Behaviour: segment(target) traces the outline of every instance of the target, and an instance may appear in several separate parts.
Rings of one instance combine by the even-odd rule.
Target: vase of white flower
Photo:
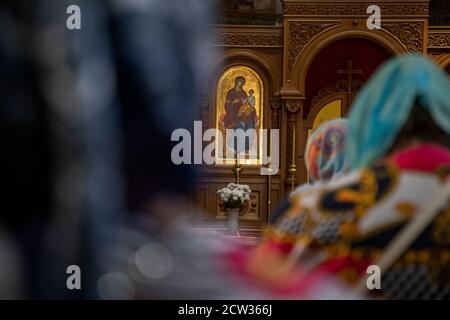
[[[229,183],[226,187],[218,190],[217,192],[220,198],[223,202],[225,208],[227,212],[228,220],[228,226],[230,233],[235,235],[239,235],[239,211],[245,204],[249,199],[251,191],[248,185],[232,183]]]

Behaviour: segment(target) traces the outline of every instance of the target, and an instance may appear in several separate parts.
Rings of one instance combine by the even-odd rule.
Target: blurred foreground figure
[[[431,62],[421,56],[403,56],[392,60],[381,67],[359,94],[352,108],[349,120],[348,159],[354,171],[309,192],[293,194],[290,199],[290,206],[267,235],[265,241],[242,262],[250,275],[259,282],[300,292],[307,292],[323,281],[324,276],[343,279],[349,284],[349,289],[362,277],[366,278],[366,268],[383,257],[392,239],[402,231],[415,216],[422,213],[441,190],[448,179],[450,164],[450,85],[445,74]],[[422,226],[425,230],[414,235],[414,240],[386,270],[381,270],[381,289],[371,291],[386,299],[450,299],[450,217],[447,197],[446,204],[440,203],[442,210],[431,223]]]
[[[309,138],[305,150],[305,166],[308,173],[309,181],[295,189],[292,193],[304,192],[320,186],[327,182],[337,178],[349,171],[349,167],[346,154],[348,119],[336,119],[324,123],[315,130]],[[275,222],[284,212],[290,205],[287,198],[271,216],[271,223]]]
[[[308,173],[309,179],[312,184],[322,184],[331,180],[335,179],[349,171],[349,167],[345,152],[346,152],[347,139],[348,119],[336,119],[324,123],[314,131],[308,141],[305,151],[305,162]]]
[[[72,264],[83,264],[80,258],[82,214],[80,183],[83,177],[80,113],[74,99],[74,84],[67,53],[68,39],[64,22],[66,8],[61,1],[1,1],[0,6],[0,68],[2,72],[0,79],[0,132],[2,152],[0,169],[5,191],[1,202],[0,229],[0,274],[0,297],[5,298],[55,298],[80,297],[79,291],[69,291],[66,286],[66,268]]]
[[[194,182],[195,166],[175,166],[170,157],[172,131],[181,128],[190,129],[197,114],[198,97],[203,84],[203,72],[208,66],[209,54],[205,45],[208,19],[207,0],[150,1],[106,0],[44,1],[6,1],[0,4],[0,23],[1,103],[2,168],[8,191],[0,219],[1,276],[0,298],[202,298],[223,297],[222,291],[227,285],[212,264],[222,242],[216,245],[212,237],[203,238],[192,235],[176,217],[183,214],[187,192]],[[81,11],[81,30],[68,30],[65,23],[68,16],[66,10],[69,5],[78,5]],[[68,290],[66,269],[70,264],[81,267],[81,290]]]

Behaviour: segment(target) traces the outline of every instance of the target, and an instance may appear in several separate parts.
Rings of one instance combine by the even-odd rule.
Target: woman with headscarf
[[[347,135],[348,119],[334,119],[323,124],[313,132],[309,139],[305,151],[305,164],[308,172],[310,184],[301,186],[297,191],[304,190],[306,186],[315,185],[319,185],[336,178],[340,176],[348,171],[348,161],[346,160],[345,149],[347,142]]]
[[[335,119],[326,122],[321,125],[312,133],[307,142],[304,155],[306,170],[309,178],[307,183],[301,185],[291,193],[296,194],[300,192],[304,192],[320,186],[329,181],[337,178],[348,171],[349,167],[345,152],[347,141],[348,119]],[[271,222],[274,223],[290,205],[288,198],[271,214]]]
[[[382,256],[386,247],[416,214],[420,214],[443,187],[450,171],[450,85],[445,74],[431,62],[421,56],[412,55],[396,58],[381,67],[359,94],[350,113],[347,152],[348,160],[353,171],[310,192],[294,193],[289,200],[291,204],[274,227],[270,228],[266,239],[247,261],[246,272],[263,283],[289,290],[306,293],[327,275],[353,283],[366,273],[367,267]],[[450,210],[447,205],[414,239],[390,268],[382,274],[381,290],[374,290],[385,298],[406,299],[427,298],[431,299],[448,298],[450,293],[450,235]],[[269,251],[266,243],[272,243]]]

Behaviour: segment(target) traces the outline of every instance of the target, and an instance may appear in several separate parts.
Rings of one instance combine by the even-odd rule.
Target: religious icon
[[[232,154],[243,153],[243,163],[250,164],[259,164],[261,158],[260,153],[261,149],[259,143],[260,137],[258,137],[262,116],[262,84],[261,80],[255,71],[247,67],[242,66],[231,68],[224,72],[218,82],[216,103],[217,127],[220,130],[225,141],[223,148],[224,160],[226,164],[230,159],[226,159],[227,149],[232,150]],[[236,145],[236,140],[227,139],[226,134],[227,129],[237,130],[242,129],[246,134],[245,145]],[[245,159],[246,155],[254,154],[257,158]]]

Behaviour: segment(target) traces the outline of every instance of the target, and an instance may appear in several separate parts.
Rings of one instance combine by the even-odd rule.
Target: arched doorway
[[[310,112],[315,110],[318,104],[322,103],[329,96],[340,94],[345,94],[348,98],[343,102],[342,111],[342,115],[346,114],[356,93],[359,89],[370,77],[377,68],[393,55],[388,50],[380,45],[368,39],[360,38],[347,38],[332,43],[327,46],[315,57],[308,70],[306,78],[305,89],[304,118],[306,118]]]

